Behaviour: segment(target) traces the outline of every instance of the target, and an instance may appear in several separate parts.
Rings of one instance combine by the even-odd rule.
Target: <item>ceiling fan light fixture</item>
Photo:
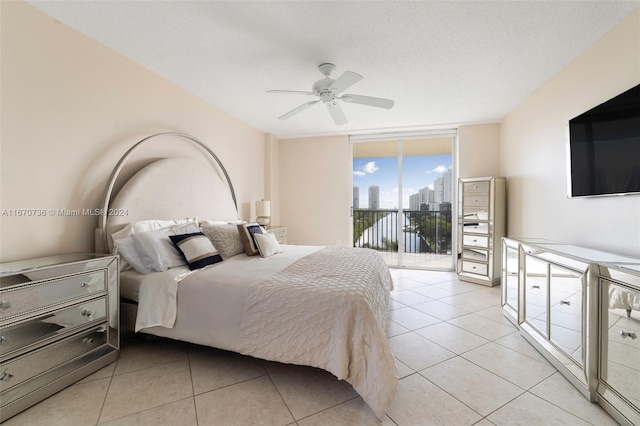
[[[326,105],[334,120],[337,125],[341,125],[346,123],[347,119],[337,100],[381,108],[389,109],[393,107],[394,103],[392,100],[367,96],[346,94],[342,96],[339,96],[343,91],[360,81],[363,77],[359,74],[350,71],[346,71],[339,77],[335,81],[328,76],[336,69],[334,64],[328,63],[324,63],[318,66],[318,70],[326,77],[315,82],[312,87],[312,92],[295,91],[285,90],[273,90],[267,91],[272,93],[313,95],[318,97],[317,101],[312,101],[302,105],[280,116],[279,119],[287,119],[297,114],[307,108],[311,105],[321,101]]]

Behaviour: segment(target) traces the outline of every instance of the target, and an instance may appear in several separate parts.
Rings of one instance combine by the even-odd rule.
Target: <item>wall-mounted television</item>
[[[594,196],[640,194],[640,84],[630,89],[570,120],[568,126],[568,191],[569,197],[589,197]]]

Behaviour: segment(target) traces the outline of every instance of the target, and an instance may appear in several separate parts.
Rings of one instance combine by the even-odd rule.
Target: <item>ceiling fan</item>
[[[279,119],[287,119],[297,114],[315,104],[321,102],[326,106],[337,126],[342,125],[348,121],[338,101],[353,103],[388,109],[392,108],[394,104],[393,100],[374,97],[351,94],[340,94],[345,90],[364,78],[356,72],[346,71],[339,77],[335,80],[328,77],[335,69],[335,65],[330,63],[323,63],[317,68],[326,77],[313,83],[312,91],[270,90],[266,93],[278,93],[287,94],[310,95],[318,98],[299,106],[288,112],[280,116]]]

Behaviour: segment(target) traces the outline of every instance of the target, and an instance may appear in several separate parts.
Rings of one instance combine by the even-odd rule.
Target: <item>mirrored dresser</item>
[[[62,255],[0,264],[0,422],[5,420],[116,360],[119,349],[118,281],[119,277],[117,256],[79,253]]]
[[[539,351],[577,388],[589,399],[600,404],[621,424],[640,424],[640,332],[640,259],[587,248],[541,240],[503,238],[502,266],[503,270],[502,303],[504,315],[520,328],[522,335]]]

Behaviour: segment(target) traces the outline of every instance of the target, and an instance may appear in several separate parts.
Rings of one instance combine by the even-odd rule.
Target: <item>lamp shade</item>
[[[256,204],[256,216],[270,216],[270,201],[257,201]]]

